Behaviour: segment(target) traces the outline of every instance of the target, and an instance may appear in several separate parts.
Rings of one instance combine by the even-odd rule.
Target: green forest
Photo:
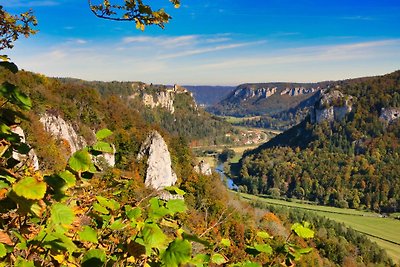
[[[310,117],[301,123],[253,151],[249,152],[241,161],[238,173],[240,183],[246,186],[245,190],[255,194],[265,194],[310,200],[320,204],[347,208],[366,209],[387,213],[399,211],[400,206],[399,199],[400,194],[399,179],[399,120],[385,121],[381,116],[384,109],[394,109],[400,106],[400,71],[383,76],[339,82],[340,91],[355,98],[351,112],[339,121],[323,121],[319,123],[310,123]]]

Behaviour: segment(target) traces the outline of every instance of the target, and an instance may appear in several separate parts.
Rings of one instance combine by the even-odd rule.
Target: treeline
[[[324,121],[318,124],[309,124],[309,118],[305,121],[273,139],[244,157],[241,162],[238,183],[245,185],[249,193],[277,194],[283,196],[311,200],[321,204],[342,207],[365,208],[380,212],[395,212],[400,210],[399,162],[400,144],[400,121],[395,119],[389,122],[380,118],[382,109],[400,107],[400,71],[385,76],[338,82],[339,88],[344,94],[353,96],[355,100],[351,112],[341,121],[328,122]]]

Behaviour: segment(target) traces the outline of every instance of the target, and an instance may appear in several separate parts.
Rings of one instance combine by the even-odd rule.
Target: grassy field
[[[246,194],[241,194],[242,197],[248,200],[256,200],[275,205],[279,205],[294,208],[309,210],[323,216],[336,221],[341,222],[357,231],[367,235],[372,240],[387,251],[388,255],[392,257],[396,262],[400,262],[400,220],[396,220],[391,218],[384,218],[375,213],[369,212],[359,211],[351,209],[344,209],[306,204],[295,202],[291,202],[280,200],[264,198]]]
[[[225,116],[220,116],[218,117],[222,118],[228,122],[232,124],[239,123],[240,123],[246,120],[253,120],[261,118],[259,117],[261,116],[245,117],[241,117]]]

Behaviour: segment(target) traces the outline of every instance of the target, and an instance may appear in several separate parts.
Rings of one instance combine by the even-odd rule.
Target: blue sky
[[[338,0],[334,1],[318,0],[202,0],[183,0],[180,8],[176,9],[166,0],[152,0],[144,1],[158,7],[164,7],[174,17],[164,30],[154,26],[149,27],[143,32],[136,30],[133,23],[101,20],[92,15],[85,0],[0,0],[6,10],[16,13],[32,7],[39,21],[38,34],[28,39],[20,39],[13,50],[5,51],[21,68],[51,76],[80,78],[90,80],[106,80],[143,81],[148,83],[181,84],[235,85],[246,82],[289,81],[303,82],[342,79],[383,74],[400,69],[400,0]]]

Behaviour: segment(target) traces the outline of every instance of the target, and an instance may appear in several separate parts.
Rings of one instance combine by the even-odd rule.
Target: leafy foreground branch
[[[121,183],[118,189],[107,190],[106,186],[92,177],[98,170],[95,164],[94,157],[102,153],[108,153],[112,151],[111,145],[105,141],[112,133],[108,128],[96,132],[96,144],[76,152],[72,155],[65,170],[55,174],[45,175],[29,166],[29,159],[16,161],[12,155],[18,153],[22,158],[29,153],[30,148],[22,142],[20,137],[12,131],[12,127],[25,118],[24,112],[29,110],[32,106],[30,99],[13,84],[6,81],[0,87],[1,104],[0,131],[1,156],[0,163],[0,266],[165,266],[178,266],[182,264],[188,264],[196,266],[221,265],[238,266],[263,266],[279,264],[285,266],[292,266],[302,255],[310,252],[312,248],[303,248],[292,243],[292,235],[310,239],[314,234],[307,224],[293,224],[292,233],[284,242],[277,240],[267,232],[260,231],[248,241],[246,250],[248,258],[243,262],[232,262],[223,254],[231,245],[231,240],[227,238],[216,242],[203,239],[188,232],[182,222],[181,216],[188,210],[183,198],[184,192],[175,186],[166,189],[175,196],[167,201],[155,197],[138,200],[130,195],[131,182]],[[14,73],[18,71],[17,66],[10,62],[0,62],[1,66]],[[202,246],[201,253],[193,254],[192,247],[195,242]]]
[[[114,1],[105,0],[98,4],[94,4],[92,0],[88,0],[89,6],[93,14],[99,18],[117,21],[134,21],[136,24],[136,28],[139,29],[144,30],[146,25],[156,25],[161,28],[165,28],[165,23],[168,23],[171,17],[163,8],[155,10],[149,5],[144,4],[142,0],[125,0],[123,4],[113,4]],[[175,8],[179,8],[180,4],[180,0],[168,0],[173,4]]]

